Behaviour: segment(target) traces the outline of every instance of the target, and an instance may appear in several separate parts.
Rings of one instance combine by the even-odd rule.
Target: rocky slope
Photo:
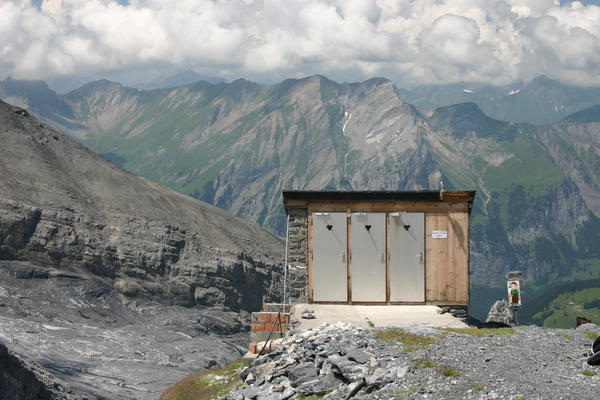
[[[0,343],[0,399],[5,400],[37,399],[44,400],[48,400],[57,398],[70,399],[75,398],[71,390],[62,383],[61,381],[50,375],[43,369],[11,351],[2,343]]]
[[[535,327],[525,327],[514,330],[490,330],[482,336],[472,336],[478,331],[474,328],[450,332],[418,327],[392,330],[360,329],[341,324],[332,326],[325,326],[286,338],[275,351],[254,361],[251,367],[240,373],[244,383],[223,398],[234,400],[266,399],[271,400],[295,399],[304,396],[321,396],[325,399],[436,399],[596,399],[600,388],[599,368],[586,365],[587,353],[593,341],[590,337],[600,332],[597,326],[589,324],[574,330],[551,330]]]
[[[221,210],[126,172],[98,155],[41,123],[22,109],[0,102],[0,339],[11,349],[15,349],[71,385],[77,393],[112,398],[152,398],[185,371],[220,363],[235,357],[242,351],[243,337],[220,337],[238,333],[246,327],[245,312],[260,308],[261,304],[279,296],[279,270],[283,254],[283,244],[280,238],[251,223],[232,216]]]
[[[410,189],[437,188],[442,180],[446,188],[478,189],[477,203],[472,218],[472,282],[479,285],[502,285],[505,270],[523,269],[539,289],[560,280],[600,278],[600,259],[593,244],[600,240],[600,214],[597,197],[600,192],[598,122],[567,121],[541,127],[504,122],[486,116],[473,102],[439,108],[427,119],[402,99],[402,95],[388,79],[373,79],[362,83],[339,84],[319,75],[267,86],[241,80],[229,84],[201,82],[169,90],[139,91],[106,81],[91,83],[60,98],[67,103],[81,128],[59,127],[131,171],[260,223],[273,231],[282,233],[285,226],[280,189]],[[486,287],[473,289],[475,296],[486,293],[492,297],[474,303],[487,307],[496,296]]]
[[[154,301],[129,297],[125,298],[106,281],[91,274],[68,272],[17,261],[0,261],[0,339],[7,348],[24,356],[38,366],[25,365],[26,369],[43,372],[46,377],[42,382],[62,382],[66,388],[56,391],[63,394],[72,391],[75,398],[102,399],[155,399],[167,387],[191,372],[228,362],[240,356],[245,350],[246,335],[240,333],[247,327],[245,316],[221,308],[189,307],[162,304]],[[17,377],[11,381],[24,387],[35,388],[25,373],[13,367],[6,370]],[[52,395],[51,399],[63,399],[58,395]]]
[[[111,280],[115,288],[125,295],[155,297],[183,305],[212,305],[210,299],[233,310],[258,308],[264,295],[270,296],[269,286],[273,280],[274,266],[282,257],[282,240],[251,223],[232,216],[223,211],[126,172],[89,150],[40,123],[19,109],[2,103],[0,107],[1,146],[0,151],[0,204],[2,208],[2,228],[0,232],[0,253],[3,259],[21,260],[64,270],[85,272]]]

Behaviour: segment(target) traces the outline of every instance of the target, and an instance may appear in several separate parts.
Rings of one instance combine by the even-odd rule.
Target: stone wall
[[[288,209],[289,220],[288,255],[288,263],[290,266],[288,273],[289,289],[289,294],[290,300],[294,303],[306,302],[307,298],[307,284],[308,280],[307,257],[307,240],[308,228],[307,209],[303,208]]]

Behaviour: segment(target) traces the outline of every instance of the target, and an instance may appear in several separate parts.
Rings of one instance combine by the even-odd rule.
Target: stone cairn
[[[513,312],[506,300],[502,299],[498,299],[491,307],[486,320],[486,323],[498,324],[508,326],[515,326],[515,320]]]

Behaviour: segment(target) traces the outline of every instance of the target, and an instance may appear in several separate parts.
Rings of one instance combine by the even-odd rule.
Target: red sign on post
[[[508,297],[508,301],[510,306],[521,306],[521,299],[520,284],[518,280],[509,280],[508,282],[507,280]]]

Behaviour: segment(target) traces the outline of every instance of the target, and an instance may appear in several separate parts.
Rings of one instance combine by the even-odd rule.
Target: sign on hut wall
[[[448,231],[446,230],[433,230],[432,233],[432,238],[435,239],[447,239],[448,237]]]
[[[512,306],[521,306],[521,299],[520,282],[517,280],[508,280],[507,283],[509,305]]]

